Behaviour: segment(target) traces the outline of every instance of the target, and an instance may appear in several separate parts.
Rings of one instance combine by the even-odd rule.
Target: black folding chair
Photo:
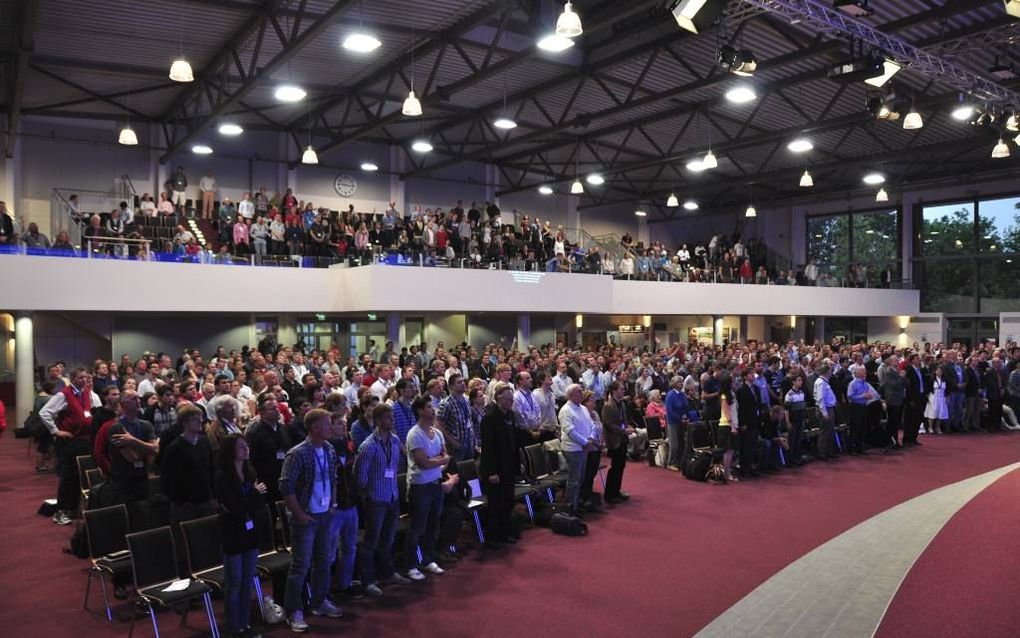
[[[471,514],[476,528],[476,532],[480,543],[485,543],[485,538],[480,516],[480,511],[486,507],[487,503],[487,499],[481,490],[479,477],[476,464],[474,460],[458,461],[458,472],[461,478],[459,479],[471,487],[471,498],[468,503],[467,508]]]
[[[131,574],[132,562],[125,537],[130,530],[128,513],[125,504],[112,506],[83,512],[84,522],[88,541],[90,565],[88,571],[88,578],[83,605],[83,609],[87,610],[90,591],[93,579],[98,577],[103,595],[108,622],[112,622],[112,613],[106,587],[105,576],[109,576],[113,579],[119,576],[127,576]]]
[[[547,498],[552,503],[555,499],[554,490],[565,487],[567,479],[567,472],[562,472],[551,473],[549,465],[549,452],[543,444],[535,444],[524,447],[526,464],[530,478],[538,482],[537,487],[546,493]]]
[[[93,469],[98,469],[95,461],[91,455],[81,455],[75,457],[75,462],[78,474],[80,493],[80,511],[84,511],[87,507],[89,491],[87,471]]]
[[[258,572],[270,578],[289,572],[292,557],[289,551],[283,550],[277,546],[273,518],[268,506],[254,516],[259,552],[258,562],[256,568]],[[254,584],[263,620],[266,620],[265,600],[263,596],[260,579],[256,576]]]
[[[216,591],[221,592],[225,591],[225,574],[223,564],[222,533],[218,514],[187,521],[180,524],[182,534],[185,544],[187,569],[192,578],[206,583]]]
[[[155,613],[155,606],[167,607],[182,606],[181,626],[185,625],[191,600],[202,598],[213,638],[219,638],[219,633],[210,598],[211,587],[203,581],[189,579],[186,587],[175,591],[166,591],[167,587],[178,580],[177,559],[172,530],[169,526],[157,528],[127,535],[126,540],[131,554],[135,586],[139,600],[145,605],[151,620],[155,637],[160,636]],[[133,614],[128,638],[132,635],[137,616]]]

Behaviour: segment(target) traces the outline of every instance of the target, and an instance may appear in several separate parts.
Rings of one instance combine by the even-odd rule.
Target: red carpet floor
[[[1020,608],[1017,604],[1020,588],[1020,471],[1016,470],[998,480],[975,497],[948,522],[911,569],[893,600],[876,635],[880,638],[982,636],[986,638],[1011,638],[1020,635]]]
[[[863,520],[921,493],[1020,460],[1020,437],[1002,434],[924,438],[923,448],[813,465],[784,475],[720,487],[687,481],[677,474],[636,464],[628,466],[624,487],[633,495],[629,502],[589,519],[590,535],[583,538],[558,537],[543,529],[529,530],[517,548],[496,553],[476,551],[449,572],[420,586],[391,589],[383,599],[355,601],[340,621],[310,620],[314,631],[333,635],[485,637],[513,636],[689,636],[793,560]],[[10,636],[55,636],[71,631],[82,637],[126,636],[127,623],[106,624],[101,611],[101,597],[93,596],[91,613],[80,610],[85,581],[83,562],[61,553],[70,532],[35,514],[39,502],[55,492],[54,476],[33,476],[24,441],[0,438],[0,484],[7,514],[0,518],[0,571],[4,576],[4,605],[0,607],[0,624]],[[203,613],[192,613],[186,630],[178,630],[173,614],[161,615],[164,636],[191,635],[202,627]],[[942,579],[928,587],[934,597],[958,590]],[[966,589],[969,601],[999,587],[985,582],[982,587]],[[291,635],[283,627],[265,635]],[[990,537],[982,532],[975,542],[985,543]],[[152,631],[140,624],[143,637]]]

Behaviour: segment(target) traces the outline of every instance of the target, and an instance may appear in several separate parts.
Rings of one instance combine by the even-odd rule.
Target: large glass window
[[[921,277],[922,290],[924,291],[922,306],[925,312],[967,313],[976,311],[974,292],[974,261],[964,259],[962,260],[930,260],[923,263]]]
[[[981,252],[994,253],[1010,253],[1020,251],[1020,198],[1012,197],[989,200],[981,200],[978,204],[978,241]]]
[[[892,281],[900,280],[899,250],[900,236],[898,210],[876,210],[876,211],[854,212],[828,216],[808,217],[806,226],[807,232],[807,257],[818,265],[821,272],[828,272],[838,279],[846,276],[849,265],[861,263],[866,264],[868,269],[868,286],[880,285],[883,271],[889,269]]]
[[[974,202],[965,203],[924,207],[922,211],[921,246],[921,254],[926,256],[939,255],[966,255],[974,252]]]
[[[980,312],[984,314],[996,314],[1000,312],[1014,312],[1020,310],[1020,259],[1007,258],[1003,259],[982,260],[980,266],[980,276],[978,280],[978,292],[980,299]]]

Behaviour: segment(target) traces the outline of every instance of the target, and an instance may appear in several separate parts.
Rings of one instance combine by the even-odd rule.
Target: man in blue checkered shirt
[[[471,419],[471,409],[465,396],[466,388],[465,380],[460,374],[454,373],[449,380],[450,394],[441,402],[436,416],[437,424],[444,434],[451,454],[457,462],[475,458],[478,433],[474,432]]]

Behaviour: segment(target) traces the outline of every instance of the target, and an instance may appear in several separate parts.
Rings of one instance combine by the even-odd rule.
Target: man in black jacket
[[[980,429],[981,401],[980,393],[981,385],[981,374],[979,370],[979,359],[975,354],[967,359],[968,364],[965,373],[965,386],[964,390],[966,403],[963,421],[963,431],[975,431]]]
[[[740,447],[740,476],[759,476],[754,469],[754,459],[758,449],[758,441],[761,423],[759,388],[754,385],[754,369],[748,366],[743,373],[743,382],[736,391],[735,395],[738,403],[738,416]]]
[[[920,366],[920,356],[915,353],[909,356],[905,377],[905,394],[902,441],[904,446],[914,445],[921,446],[917,438],[923,415],[926,402],[926,381]]]
[[[292,446],[292,439],[289,431],[281,420],[276,396],[268,392],[259,396],[259,417],[248,427],[245,435],[250,447],[250,458],[258,477],[268,486],[266,497],[268,501],[275,502],[282,499],[279,486],[279,481],[286,453]]]
[[[357,502],[358,491],[354,471],[355,451],[349,437],[347,420],[348,410],[346,399],[342,393],[332,393],[324,400],[324,409],[330,413],[331,422],[329,442],[337,453],[337,483],[336,495],[337,507],[330,534],[333,545],[328,555],[336,557],[338,544],[340,551],[340,557],[334,564],[334,582],[341,594],[349,598],[361,597],[363,594],[360,588],[351,588],[355,564],[357,539],[359,524]]]
[[[988,407],[987,432],[993,432],[1000,429],[1002,420],[1003,405],[1007,383],[1003,376],[1003,370],[1002,361],[996,357],[991,360],[991,365],[985,373],[983,379]]]
[[[515,416],[512,409],[514,389],[508,384],[500,382],[494,389],[493,403],[489,405],[481,424],[482,450],[478,469],[481,485],[487,497],[488,535],[487,544],[491,547],[499,547],[501,543],[515,543],[516,539],[511,536],[511,516],[514,505],[514,483],[520,464],[519,449],[517,445]]]
[[[958,360],[957,354],[953,349],[946,353],[946,360],[943,364],[943,378],[946,384],[946,394],[949,411],[949,431],[961,431],[963,427],[963,419],[965,403],[965,391],[966,379],[964,369]]]

